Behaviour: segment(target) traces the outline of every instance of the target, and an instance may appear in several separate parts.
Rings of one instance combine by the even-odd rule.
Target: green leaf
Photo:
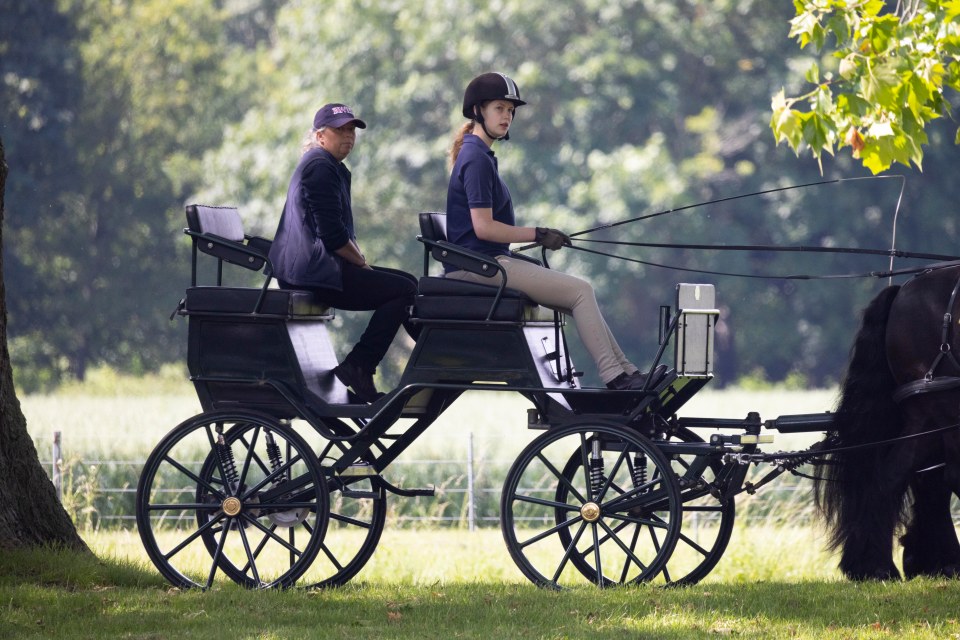
[[[960,14],[960,0],[950,0],[942,4],[945,11],[944,20],[946,22],[954,21]]]
[[[831,132],[831,128],[827,120],[817,113],[813,112],[802,115],[802,139],[814,152],[816,156],[820,150],[825,150],[832,153],[833,149]]]

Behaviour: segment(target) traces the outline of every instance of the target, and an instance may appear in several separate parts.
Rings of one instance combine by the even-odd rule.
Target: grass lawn
[[[699,638],[960,638],[960,582],[937,580],[856,584],[838,578],[831,558],[821,551],[816,532],[804,529],[742,529],[736,532],[728,553],[705,583],[681,589],[642,585],[615,589],[579,588],[557,593],[533,587],[512,568],[498,531],[387,530],[369,566],[345,588],[322,591],[299,590],[250,592],[226,582],[207,592],[172,590],[144,560],[136,533],[88,533],[85,537],[101,559],[86,559],[54,552],[19,552],[0,555],[0,638],[195,638],[228,636],[232,638]]]
[[[843,581],[836,569],[836,559],[823,550],[823,532],[786,514],[776,524],[752,515],[751,505],[762,507],[762,495],[738,498],[738,524],[723,559],[705,581],[692,587],[668,588],[646,585],[604,590],[586,587],[557,592],[535,588],[514,567],[498,529],[406,529],[389,517],[381,542],[369,563],[348,586],[335,590],[250,592],[224,581],[207,592],[171,589],[148,560],[136,531],[83,531],[96,557],[80,557],[48,550],[0,553],[0,639],[11,638],[322,638],[719,638],[960,638],[960,582],[940,580],[860,584]],[[21,400],[42,460],[54,431],[62,431],[65,449],[75,455],[143,459],[165,432],[200,409],[189,387],[182,393],[28,396]],[[481,458],[510,461],[534,434],[524,429],[526,402],[510,394],[468,394],[439,419],[404,455],[419,460],[460,457],[469,437]],[[703,391],[685,406],[682,415],[739,418],[754,410],[764,418],[830,410],[835,391]],[[779,436],[767,450],[804,448],[817,435]],[[806,506],[809,495],[797,493],[796,500]]]

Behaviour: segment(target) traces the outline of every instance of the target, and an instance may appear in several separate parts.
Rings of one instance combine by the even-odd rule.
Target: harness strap
[[[934,378],[925,378],[901,385],[893,392],[892,397],[895,402],[899,403],[911,397],[925,393],[945,391],[960,387],[960,377],[944,377]]]
[[[930,368],[925,375],[924,382],[933,382],[936,369],[946,355],[953,366],[960,370],[960,365],[952,352],[952,348],[950,343],[950,339],[952,324],[952,313],[960,288],[960,278],[958,278],[952,290],[943,318],[941,334],[941,343],[939,351]]]

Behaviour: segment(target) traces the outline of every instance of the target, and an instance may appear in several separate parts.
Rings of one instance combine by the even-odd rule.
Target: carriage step
[[[369,491],[360,491],[344,490],[339,493],[342,497],[358,499],[377,499],[381,497],[381,493]]]
[[[394,485],[382,478],[380,478],[379,482],[384,489],[396,495],[403,497],[435,497],[435,488],[415,489],[403,489]]]

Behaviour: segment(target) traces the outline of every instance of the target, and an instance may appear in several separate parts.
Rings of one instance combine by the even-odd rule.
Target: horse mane
[[[891,396],[896,384],[887,361],[885,346],[886,330],[891,307],[900,287],[896,285],[883,289],[864,310],[860,329],[852,347],[848,368],[843,380],[831,435],[837,436],[841,447],[861,445],[898,436],[901,429],[900,409]],[[888,473],[883,464],[883,447],[867,447],[830,454],[825,462],[818,464],[814,482],[814,496],[816,504],[826,521],[830,535],[830,549],[840,548],[852,538],[859,538],[858,532],[874,526],[874,515],[869,498],[884,481]],[[901,520],[905,504],[899,506]]]

